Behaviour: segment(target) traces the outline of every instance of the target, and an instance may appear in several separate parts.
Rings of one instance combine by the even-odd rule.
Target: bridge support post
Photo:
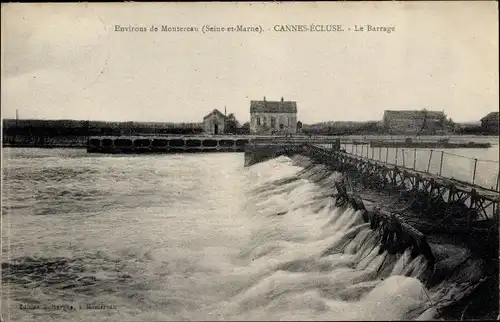
[[[433,151],[431,148],[430,153],[429,160],[428,162],[427,173],[430,173],[431,160],[432,160]]]
[[[477,165],[478,159],[476,159],[478,158],[474,159],[474,167],[473,171],[472,184],[474,184],[476,175]]]
[[[417,153],[416,149],[413,149],[413,169],[416,170]]]
[[[439,174],[441,177],[442,173],[443,159],[444,155],[444,151],[441,151],[440,161],[440,165]]]

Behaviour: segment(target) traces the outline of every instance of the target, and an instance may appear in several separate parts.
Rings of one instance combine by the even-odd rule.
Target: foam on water
[[[476,273],[469,269],[457,275],[456,282],[443,281],[430,290],[419,281],[427,266],[422,256],[411,259],[409,250],[400,256],[379,252],[380,235],[364,223],[358,211],[336,208],[331,197],[333,182],[339,175],[327,173],[323,166],[310,166],[305,158],[290,159],[283,157],[242,169],[234,155],[203,156],[202,163],[192,157],[177,157],[169,160],[152,157],[148,160],[134,158],[114,163],[109,159],[78,160],[78,165],[96,170],[92,189],[108,191],[108,199],[99,206],[115,203],[114,207],[106,208],[93,217],[47,216],[45,222],[29,213],[11,212],[9,223],[19,229],[11,232],[10,260],[2,262],[4,277],[9,286],[3,300],[12,319],[75,320],[220,320],[385,320],[434,318],[438,312],[432,305],[463,291],[466,287],[462,282]],[[117,309],[63,311],[17,310],[17,305],[34,299],[39,303],[61,303],[78,305],[84,303],[102,303],[115,305]],[[158,169],[156,176],[164,176],[165,181],[155,178],[149,183],[131,182],[113,175],[113,186],[127,189],[118,193],[101,180],[108,179],[105,171],[114,164],[122,173]],[[140,202],[142,196],[154,200],[153,204],[133,207],[134,202]],[[72,246],[68,252],[67,235],[63,229],[71,229]],[[194,185],[188,180],[205,175],[205,180]],[[31,182],[36,192],[45,189],[36,182]],[[168,177],[168,169],[179,172],[175,177]],[[64,188],[50,181],[56,191]],[[44,227],[46,231],[34,230],[31,226]],[[13,168],[10,173],[23,177]],[[115,206],[124,201],[127,207]],[[179,200],[173,200],[171,194],[176,194]],[[120,181],[127,181],[129,185],[120,185]],[[22,231],[32,234],[18,235]],[[77,225],[87,225],[85,230]]]

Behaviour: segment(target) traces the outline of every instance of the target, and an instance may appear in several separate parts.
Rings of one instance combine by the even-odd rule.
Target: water
[[[427,289],[418,278],[425,274],[425,261],[420,256],[412,260],[408,252],[401,256],[378,254],[378,237],[352,209],[343,210],[335,208],[329,195],[336,173],[314,184],[315,170],[299,175],[308,160],[283,157],[247,168],[243,168],[243,154],[235,153],[140,156],[89,156],[82,150],[4,149],[4,168],[2,246],[2,313],[6,321],[36,320],[111,320],[115,321],[188,320],[363,320],[426,319],[436,317],[437,307],[466,293],[481,276],[480,262],[458,269],[455,265],[468,256],[466,250],[450,245],[431,245],[440,262],[446,262],[454,277]]]

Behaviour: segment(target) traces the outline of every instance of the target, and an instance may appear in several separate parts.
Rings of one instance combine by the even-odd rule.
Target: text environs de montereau
[[[173,32],[199,32],[199,27],[187,26],[187,27],[160,25],[162,26],[152,26],[148,27],[144,26],[134,26],[130,25],[126,26],[118,25],[114,25],[114,32],[146,32],[150,31]]]

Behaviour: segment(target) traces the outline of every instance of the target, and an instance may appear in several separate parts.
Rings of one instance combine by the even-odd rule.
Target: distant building
[[[483,132],[485,133],[492,134],[496,134],[498,135],[500,133],[499,128],[499,112],[491,112],[481,119],[481,127]]]
[[[250,134],[295,134],[297,131],[297,105],[295,101],[284,101],[283,97],[280,101],[266,101],[265,96],[263,101],[251,101],[250,106]]]
[[[423,134],[440,134],[445,132],[445,127],[446,115],[441,111],[413,110],[394,111],[386,110],[383,117],[383,124],[386,130],[393,134],[414,134],[418,133]]]
[[[223,113],[216,109],[215,109],[203,118],[203,124],[204,132],[207,134],[217,135],[218,134],[223,134],[225,131],[225,126],[227,118]]]

